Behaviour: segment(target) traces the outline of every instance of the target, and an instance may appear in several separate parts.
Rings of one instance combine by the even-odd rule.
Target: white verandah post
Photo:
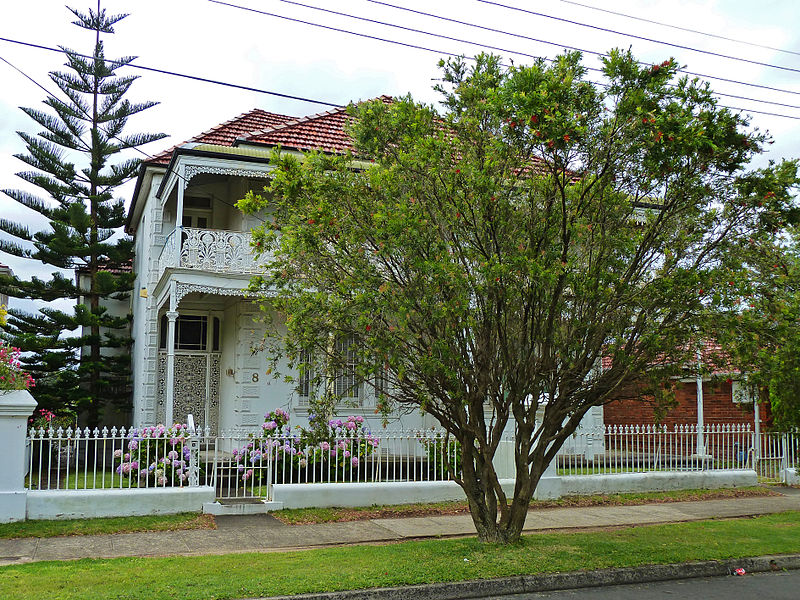
[[[182,231],[183,225],[184,197],[186,184],[184,164],[180,164],[178,168],[177,198],[175,224],[174,234],[175,238],[175,255],[173,264],[177,267],[181,267],[181,255],[183,239]]]
[[[167,354],[166,377],[165,404],[165,426],[171,427],[173,423],[174,389],[175,379],[175,346],[177,311],[173,309],[166,313],[168,321],[167,338]],[[171,299],[171,305],[175,301]]]

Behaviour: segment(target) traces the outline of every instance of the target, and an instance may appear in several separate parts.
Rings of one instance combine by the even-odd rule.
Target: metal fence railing
[[[364,430],[334,429],[320,439],[287,431],[261,436],[234,430],[214,435],[185,426],[169,429],[158,426],[141,428],[31,430],[27,438],[27,488],[33,490],[59,490],[149,488],[213,485],[219,498],[271,498],[274,484],[446,481],[459,473],[461,458],[460,445],[442,430],[381,431],[379,437]],[[785,481],[786,469],[799,466],[800,435],[796,433],[756,433],[741,425],[710,425],[699,431],[696,426],[678,426],[671,429],[641,426],[615,426],[580,431],[568,439],[557,456],[556,467],[558,475],[586,475],[664,471],[755,469],[762,481]],[[510,440],[504,458],[511,465]]]

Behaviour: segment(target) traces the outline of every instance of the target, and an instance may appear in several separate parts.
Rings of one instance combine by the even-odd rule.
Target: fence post
[[[199,470],[198,466],[199,460],[200,438],[195,426],[193,415],[189,414],[187,417],[187,427],[189,431],[189,487],[196,487],[200,485]]]
[[[26,517],[26,508],[27,492],[25,488],[27,419],[31,416],[36,407],[37,403],[27,390],[0,391],[0,454],[3,458],[0,462],[0,522],[24,521]]]

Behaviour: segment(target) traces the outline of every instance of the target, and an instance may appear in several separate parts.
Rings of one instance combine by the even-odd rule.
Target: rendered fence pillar
[[[28,419],[36,408],[37,403],[27,390],[0,391],[0,455],[2,459],[0,463],[0,522],[25,521],[27,494],[24,483],[26,471],[26,449],[25,444]]]

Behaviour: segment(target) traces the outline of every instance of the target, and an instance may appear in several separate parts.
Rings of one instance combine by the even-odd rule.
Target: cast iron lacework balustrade
[[[252,235],[247,232],[189,228],[183,227],[181,237],[181,246],[177,267],[220,273],[256,273],[263,272],[263,261],[255,258],[251,245]],[[158,264],[162,271],[167,267],[175,266],[176,254],[175,245],[177,236],[174,231],[167,239]]]

